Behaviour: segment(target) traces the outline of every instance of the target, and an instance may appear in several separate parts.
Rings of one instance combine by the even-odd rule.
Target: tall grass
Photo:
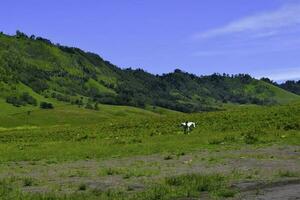
[[[119,189],[103,191],[99,191],[94,189],[90,189],[84,184],[80,184],[78,188],[78,192],[74,194],[64,195],[58,195],[50,193],[42,194],[25,194],[14,188],[12,183],[8,181],[0,181],[0,197],[9,200],[13,199],[16,200],[55,200],[76,200],[87,199],[94,200],[92,199],[111,200],[142,200],[169,200],[177,198],[190,197],[201,197],[201,193],[206,192],[211,196],[215,198],[233,197],[236,192],[231,189],[225,177],[217,174],[213,175],[208,175],[191,174],[187,175],[183,175],[166,178],[157,183],[149,185],[144,191],[136,192],[127,191],[123,189]]]

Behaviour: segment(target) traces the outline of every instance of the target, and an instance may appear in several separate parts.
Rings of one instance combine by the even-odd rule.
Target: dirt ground
[[[183,152],[177,155],[168,154],[164,155],[159,155],[141,156],[126,158],[117,158],[106,160],[87,160],[67,162],[46,161],[26,162],[13,162],[0,164],[0,178],[6,178],[13,177],[17,180],[21,180],[29,177],[33,180],[33,184],[25,186],[21,185],[23,192],[28,192],[41,193],[55,190],[62,193],[70,193],[82,183],[86,184],[89,189],[105,190],[113,188],[129,188],[133,191],[143,190],[148,183],[164,177],[192,173],[206,174],[215,173],[219,173],[235,177],[232,187],[236,188],[239,192],[234,199],[300,199],[300,146],[272,146],[261,148],[246,147],[242,149],[233,150],[211,151],[199,151],[186,154]]]
[[[241,183],[237,186],[241,191],[241,193],[234,199],[239,199],[250,200],[254,199],[265,200],[295,200],[300,199],[300,179],[286,179],[288,180],[283,180],[275,182],[270,183],[252,182],[247,182]]]

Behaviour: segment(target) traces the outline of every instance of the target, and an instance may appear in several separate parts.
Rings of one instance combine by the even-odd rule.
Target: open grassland
[[[149,107],[145,110],[122,106],[113,106],[99,105],[99,112],[68,105],[59,105],[53,110],[33,109],[29,115],[24,108],[15,111],[3,102],[7,113],[1,112],[0,118],[0,198],[6,199],[148,199],[205,198],[237,198],[241,191],[240,187],[233,187],[238,182],[247,180],[256,182],[263,181],[273,181],[285,179],[298,179],[300,171],[300,103],[295,103],[287,105],[266,107],[250,106],[228,107],[225,111],[191,114],[185,114],[164,109]],[[195,121],[198,126],[189,134],[185,134],[179,125],[186,120]]]

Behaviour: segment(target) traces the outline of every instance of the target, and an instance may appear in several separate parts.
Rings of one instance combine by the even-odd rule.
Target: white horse
[[[193,128],[197,127],[196,126],[196,123],[194,122],[188,122],[188,121],[180,124],[182,125],[180,126],[184,127],[185,133],[187,131],[188,132]]]

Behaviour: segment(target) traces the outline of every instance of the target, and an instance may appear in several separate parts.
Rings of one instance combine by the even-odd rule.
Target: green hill
[[[279,87],[280,87],[286,90],[296,94],[299,95],[300,95],[300,80],[297,81],[291,80],[287,81],[286,82],[279,85]]]
[[[5,108],[7,103],[14,105],[20,110],[27,110],[23,107],[36,107],[42,102],[57,104],[63,102],[93,109],[97,109],[98,104],[125,105],[144,108],[149,105],[187,112],[203,111],[220,109],[225,104],[250,104],[267,105],[279,103],[285,103],[299,99],[299,96],[286,91],[263,81],[257,80],[246,74],[231,75],[223,74],[215,74],[208,76],[198,76],[184,72],[178,69],[171,73],[159,76],[148,73],[140,69],[121,69],[93,53],[83,51],[77,48],[65,47],[40,37],[28,36],[18,31],[15,36],[0,34],[0,96],[2,107],[8,110],[15,108]]]

